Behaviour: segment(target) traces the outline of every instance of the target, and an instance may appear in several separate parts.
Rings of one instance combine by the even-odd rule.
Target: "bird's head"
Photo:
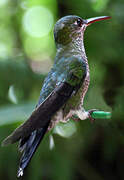
[[[86,20],[81,18],[81,17],[73,15],[69,15],[71,16],[66,16],[58,20],[56,24],[55,25],[54,32],[54,36],[56,44],[64,45],[68,45],[71,42],[77,39],[82,37],[83,39],[83,34],[87,26],[97,21],[106,20],[104,19],[108,19],[111,17],[107,16],[103,16],[92,18],[86,19]]]

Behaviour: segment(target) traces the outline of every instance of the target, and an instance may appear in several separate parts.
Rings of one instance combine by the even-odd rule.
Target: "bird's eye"
[[[80,27],[82,27],[83,23],[84,22],[80,19],[77,19],[77,25]]]

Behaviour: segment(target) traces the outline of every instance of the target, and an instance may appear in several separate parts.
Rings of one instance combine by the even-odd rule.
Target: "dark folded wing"
[[[63,82],[56,86],[56,87],[52,92],[46,99],[43,103],[38,106],[26,122],[24,123],[16,129],[15,130],[14,132],[3,141],[2,145],[7,145],[13,143],[14,143],[22,138],[26,138],[27,137],[34,131],[38,129],[43,128],[46,126],[47,123],[48,125],[52,117],[56,112],[57,111],[64,105],[72,94],[74,90],[74,86],[72,86],[69,84],[65,82]]]

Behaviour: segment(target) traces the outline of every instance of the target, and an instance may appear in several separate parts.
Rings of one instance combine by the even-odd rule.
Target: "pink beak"
[[[87,19],[85,21],[87,25],[87,26],[97,21],[99,21],[109,19],[112,17],[108,16],[101,16],[99,17],[95,17]]]

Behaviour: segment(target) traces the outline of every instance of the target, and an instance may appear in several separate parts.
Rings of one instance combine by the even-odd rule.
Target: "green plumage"
[[[83,103],[84,97],[88,89],[90,79],[89,76],[89,68],[87,58],[85,52],[83,40],[84,32],[86,28],[89,24],[99,20],[108,19],[107,16],[95,18],[92,18],[85,20],[77,16],[65,16],[58,21],[55,26],[54,31],[54,35],[57,51],[54,64],[51,70],[45,80],[42,87],[39,100],[37,105],[35,109],[27,121],[20,126],[9,136],[3,141],[3,145],[7,145],[19,141],[19,149],[23,154],[20,163],[18,173],[18,177],[23,175],[23,171],[27,166],[46,132],[52,128],[60,121],[66,122],[68,120],[76,114],[79,119],[83,120],[89,118],[92,120],[90,113],[93,110],[86,112],[83,107]]]

